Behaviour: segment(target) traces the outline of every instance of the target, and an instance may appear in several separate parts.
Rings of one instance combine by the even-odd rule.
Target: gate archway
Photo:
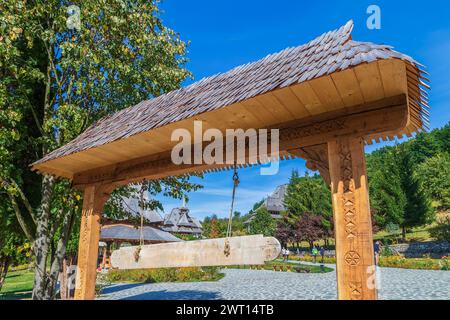
[[[81,224],[76,299],[94,299],[96,264],[100,226],[99,222],[103,205],[114,188],[133,182],[212,170],[226,170],[233,167],[228,164],[174,164],[170,156],[174,143],[170,138],[173,129],[182,128],[192,131],[192,120],[201,120],[209,128],[216,128],[225,133],[225,129],[279,128],[279,157],[284,158],[294,156],[306,159],[308,168],[319,171],[331,187],[336,239],[338,295],[340,299],[377,299],[376,288],[370,285],[373,274],[373,251],[367,180],[363,144],[405,136],[427,128],[426,84],[422,82],[425,73],[413,59],[386,46],[365,42],[354,41],[350,35],[354,22],[350,21],[341,28],[324,34],[306,44],[270,55],[256,62],[237,67],[225,73],[213,76],[108,116],[93,125],[72,141],[33,164],[33,169],[42,173],[70,179],[75,187],[84,190],[83,214]],[[252,165],[248,159],[246,165]]]

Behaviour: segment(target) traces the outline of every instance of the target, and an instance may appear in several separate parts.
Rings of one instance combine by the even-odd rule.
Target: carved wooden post
[[[78,260],[76,280],[75,299],[82,300],[95,299],[95,287],[98,252],[100,233],[100,222],[102,209],[109,196],[104,187],[100,185],[92,185],[85,188],[84,193],[83,205],[80,232],[78,255]]]
[[[376,288],[372,230],[367,181],[363,139],[357,138],[342,137],[328,142],[328,152],[334,220],[336,243],[336,258],[338,293],[338,299],[362,299],[366,300],[377,299],[377,292]]]

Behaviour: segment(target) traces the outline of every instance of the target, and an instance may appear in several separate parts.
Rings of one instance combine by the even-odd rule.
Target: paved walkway
[[[162,300],[183,299],[223,299],[227,300],[244,299],[254,300],[259,299],[336,299],[336,279],[335,272],[320,274],[313,274],[259,270],[225,269],[225,277],[216,282],[167,283],[147,284],[118,284],[107,287],[100,299]],[[387,268],[379,268],[381,283],[379,294],[380,299],[443,299],[450,300],[450,271],[414,270]]]

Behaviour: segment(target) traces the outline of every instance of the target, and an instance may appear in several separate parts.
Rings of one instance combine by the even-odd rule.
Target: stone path
[[[119,284],[106,287],[100,299],[162,300],[183,299],[223,299],[227,300],[244,299],[254,300],[259,299],[336,299],[336,279],[335,272],[320,274],[312,274],[259,270],[225,269],[226,277],[216,282],[168,283],[146,284]],[[381,287],[379,293],[379,299],[439,299],[450,300],[450,271],[414,270],[387,268],[379,268]]]

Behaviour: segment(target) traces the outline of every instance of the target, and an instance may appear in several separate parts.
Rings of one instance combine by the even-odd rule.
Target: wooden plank
[[[345,106],[350,107],[362,104],[364,103],[364,99],[360,90],[358,81],[353,70],[349,69],[333,74],[332,73],[331,77],[342,99]]]
[[[285,111],[285,110],[273,95],[266,94],[256,97],[257,101],[261,104],[261,108],[263,108],[269,112],[271,116],[271,120],[267,122],[266,121],[267,125],[278,123],[282,123],[290,120],[294,117]]]
[[[125,269],[158,268],[179,267],[215,266],[238,265],[262,265],[266,261],[270,261],[277,258],[281,250],[281,246],[277,239],[260,235],[244,236],[179,242],[165,243],[139,246],[124,247],[113,252],[111,256],[111,263],[114,268]]]
[[[247,108],[245,109],[252,113],[254,117],[258,118],[260,121],[266,125],[271,124],[277,123],[278,122],[278,118],[274,118],[273,114],[270,112],[265,108],[264,107],[260,101],[255,98],[252,98],[242,102],[241,103]]]
[[[310,116],[311,115],[300,100],[296,96],[293,92],[289,86],[285,88],[279,89],[272,92],[275,97],[292,113],[295,119],[298,119]]]
[[[319,98],[314,91],[309,83],[310,82],[305,82],[290,87],[296,96],[302,103],[311,115],[314,115],[326,112],[325,108],[322,104]]]
[[[406,104],[401,105],[389,105],[383,108],[337,117],[314,122],[307,121],[308,124],[297,124],[293,123],[291,127],[280,129],[279,134],[279,150],[283,152],[294,148],[310,146],[325,143],[331,138],[344,135],[361,137],[386,133],[390,135],[407,125],[408,113]],[[155,155],[148,156],[127,161],[110,166],[87,171],[76,174],[73,182],[75,186],[99,182],[123,184],[141,181],[145,179],[159,179],[167,176],[184,174],[196,171],[203,171],[209,168],[220,168],[226,166],[222,164],[217,165],[199,164],[186,164],[176,165],[171,161],[170,151]],[[226,144],[223,152],[226,154]]]
[[[336,257],[338,288],[338,298],[346,300],[372,300],[377,299],[373,245],[372,229],[364,151],[363,138],[339,138],[328,142],[328,150],[331,184],[336,244]]]
[[[389,59],[385,60],[380,60],[377,62],[380,71],[384,92],[387,97],[394,96],[399,94],[408,92],[406,74],[406,67],[404,62],[400,60],[396,59]]]
[[[368,64],[364,63],[352,69],[355,73],[357,80],[358,78],[360,88],[363,96],[366,103],[378,100],[384,98],[385,96],[381,80],[381,76],[379,72],[378,65],[375,63]]]
[[[281,102],[272,92],[270,92],[263,95],[259,96],[259,100],[263,102],[264,106],[269,109],[272,113],[275,113],[280,116],[281,121],[277,122],[280,123],[291,120],[295,118],[294,113],[293,113],[287,108]]]
[[[342,99],[333,82],[330,76],[324,76],[310,81],[310,85],[327,111],[331,111],[343,108],[344,104]]]

